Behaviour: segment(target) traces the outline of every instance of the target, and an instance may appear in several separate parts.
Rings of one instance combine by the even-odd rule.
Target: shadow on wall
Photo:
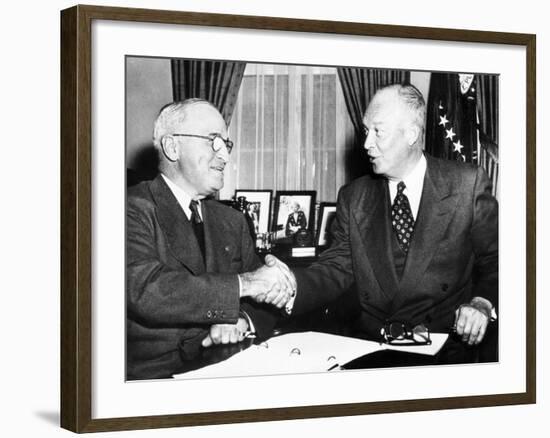
[[[56,427],[59,427],[60,423],[60,413],[57,411],[38,411],[36,412],[35,413],[36,417],[40,418],[40,419],[49,424]]]
[[[141,181],[154,179],[158,172],[158,168],[159,162],[157,152],[152,144],[142,144],[137,148],[138,152],[133,160],[132,168],[127,169],[127,186],[135,185]]]

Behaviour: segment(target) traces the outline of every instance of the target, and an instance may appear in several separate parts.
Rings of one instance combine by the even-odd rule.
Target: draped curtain
[[[242,62],[212,61],[177,59],[171,59],[173,100],[180,101],[190,98],[200,98],[205,99],[214,104],[221,113],[226,123],[230,122],[240,86],[242,81],[246,63]]]
[[[477,106],[479,118],[479,128],[481,133],[491,142],[496,145],[499,144],[498,121],[498,102],[499,92],[498,83],[499,77],[496,75],[476,75],[477,83]]]
[[[348,111],[356,131],[359,135],[360,140],[363,136],[363,125],[362,120],[368,105],[370,101],[378,89],[391,84],[410,83],[410,71],[378,69],[341,67],[337,69],[346,103]]]
[[[354,142],[354,129],[346,110],[344,98],[337,76],[336,69],[330,68],[249,63],[240,89],[234,114],[229,129],[229,135],[236,145],[226,172],[225,185],[220,194],[221,199],[232,198],[235,189],[317,190],[317,201],[335,202],[338,188],[350,180],[349,161]]]
[[[498,148],[499,142],[498,119],[499,89],[499,77],[496,75],[476,75],[477,81],[477,91],[476,95],[480,149],[479,160],[479,164],[485,168],[489,175],[493,183],[493,193],[499,198],[499,186],[498,181],[499,167]]]

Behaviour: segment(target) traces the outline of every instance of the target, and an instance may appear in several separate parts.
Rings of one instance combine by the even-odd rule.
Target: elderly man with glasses
[[[278,316],[276,310],[286,304],[296,285],[274,266],[263,266],[256,256],[245,218],[239,212],[208,198],[223,187],[225,170],[233,144],[227,137],[227,127],[219,111],[209,101],[190,99],[183,102],[172,103],[162,109],[155,123],[153,138],[159,157],[159,174],[154,180],[140,183],[128,190],[126,231],[127,243],[127,380],[169,377],[180,370],[185,361],[196,358],[201,349],[217,344],[237,343],[253,330],[259,337],[269,334]]]

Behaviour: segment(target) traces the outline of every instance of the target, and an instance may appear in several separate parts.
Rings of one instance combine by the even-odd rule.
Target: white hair
[[[178,102],[173,102],[164,106],[160,111],[154,123],[153,136],[153,144],[158,151],[162,150],[161,143],[163,136],[175,133],[176,127],[182,123],[187,113],[187,109],[193,105],[198,104],[206,104],[218,110],[213,104],[206,100],[197,98],[191,98]]]
[[[409,84],[405,85],[399,85],[398,94],[404,104],[410,109],[413,114],[413,123],[419,127],[421,133],[424,133],[426,117],[426,104],[423,95],[415,86]]]
[[[422,146],[424,137],[426,118],[426,105],[425,100],[422,94],[414,85],[408,84],[395,84],[379,89],[377,93],[395,92],[398,97],[405,107],[410,110],[413,124],[419,128],[420,135],[419,136],[419,142]]]

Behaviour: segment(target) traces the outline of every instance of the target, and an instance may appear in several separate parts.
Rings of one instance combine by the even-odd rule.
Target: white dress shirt
[[[189,220],[191,220],[192,213],[189,206],[193,198],[182,189],[178,186],[166,176],[161,173],[164,180],[176,198],[180,206],[183,210]],[[201,204],[200,200],[197,200],[198,204],[198,209],[201,219],[203,219]]]
[[[427,167],[427,162],[425,157],[423,154],[411,172],[402,179],[406,187],[403,192],[408,198],[414,220],[416,221],[418,216],[418,212],[422,194],[424,179]],[[390,200],[392,205],[397,194],[397,186],[399,181],[388,180],[390,195]]]

